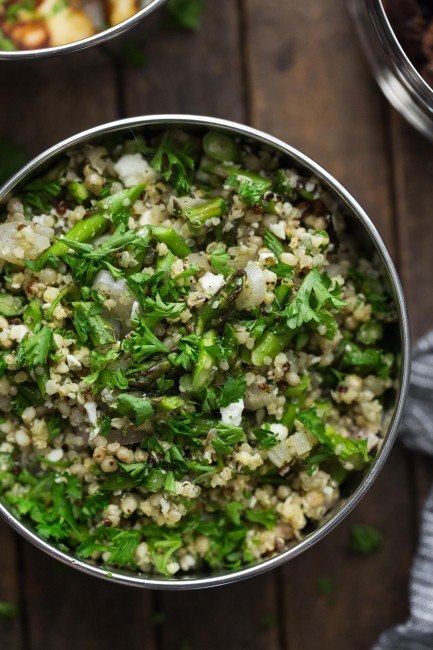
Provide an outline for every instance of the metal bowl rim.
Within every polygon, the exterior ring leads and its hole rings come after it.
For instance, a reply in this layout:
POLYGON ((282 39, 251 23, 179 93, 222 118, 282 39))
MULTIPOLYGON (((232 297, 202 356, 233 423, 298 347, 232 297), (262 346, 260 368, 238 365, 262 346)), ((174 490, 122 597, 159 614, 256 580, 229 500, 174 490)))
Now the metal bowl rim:
MULTIPOLYGON (((396 69, 392 71, 410 87, 412 91, 416 93, 421 100, 430 104, 433 97, 433 89, 422 76, 410 59, 397 36, 390 21, 382 0, 378 0, 374 5, 370 4, 368 0, 349 0, 349 5, 357 8, 361 1, 368 12, 376 12, 376 17, 379 21, 379 26, 383 31, 383 35, 391 41, 387 44, 390 49, 390 54, 400 60, 404 65, 403 70, 396 69)), ((396 59, 393 63, 397 64, 396 59)))
POLYGON ((105 42, 113 38, 130 29, 160 6, 164 4, 167 0, 150 0, 149 4, 138 11, 132 16, 119 24, 99 32, 87 38, 63 45, 51 47, 29 50, 0 51, 0 60, 15 60, 13 61, 53 57, 70 53, 85 49, 105 42))
POLYGON ((157 589, 181 590, 220 586, 254 576, 276 567, 298 555, 320 540, 343 520, 366 493, 379 473, 394 443, 408 391, 410 372, 410 334, 405 299, 398 275, 386 247, 371 220, 349 192, 323 168, 306 155, 279 139, 251 127, 227 120, 202 116, 175 114, 159 114, 161 115, 141 116, 118 120, 89 129, 66 139, 43 152, 32 160, 0 188, 0 201, 29 174, 53 157, 72 146, 79 145, 90 139, 122 130, 151 126, 160 127, 178 126, 182 127, 195 126, 220 128, 278 149, 300 165, 310 170, 340 198, 365 227, 381 257, 394 291, 398 310, 401 344, 401 356, 400 385, 392 418, 386 438, 376 458, 359 486, 329 519, 299 543, 280 554, 255 565, 224 574, 207 577, 168 579, 145 577, 107 570, 84 562, 56 548, 41 538, 14 516, 0 502, 0 514, 14 529, 40 549, 67 565, 75 567, 87 574, 96 576, 119 584, 157 589))

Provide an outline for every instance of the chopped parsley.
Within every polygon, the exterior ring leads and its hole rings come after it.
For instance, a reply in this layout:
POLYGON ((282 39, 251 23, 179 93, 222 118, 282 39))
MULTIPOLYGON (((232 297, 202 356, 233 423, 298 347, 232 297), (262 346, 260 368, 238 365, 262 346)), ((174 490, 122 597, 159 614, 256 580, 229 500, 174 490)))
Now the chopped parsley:
POLYGON ((377 529, 367 525, 358 524, 352 526, 350 532, 350 547, 352 551, 362 555, 369 555, 374 553, 382 547, 383 543, 383 535, 377 529))

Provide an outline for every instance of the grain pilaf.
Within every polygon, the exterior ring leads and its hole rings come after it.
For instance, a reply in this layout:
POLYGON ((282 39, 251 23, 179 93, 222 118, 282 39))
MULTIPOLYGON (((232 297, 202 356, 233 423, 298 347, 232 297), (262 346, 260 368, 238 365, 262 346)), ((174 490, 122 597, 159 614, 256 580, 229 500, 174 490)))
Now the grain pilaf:
POLYGON ((163 575, 238 568, 276 554, 300 540, 308 529, 324 520, 338 503, 348 476, 364 471, 379 449, 384 431, 384 400, 395 388, 396 363, 387 331, 396 318, 395 307, 373 262, 362 258, 345 230, 343 218, 317 179, 303 177, 273 151, 257 148, 218 132, 209 132, 201 139, 191 133, 172 129, 145 142, 141 137, 106 146, 88 146, 72 151, 46 176, 32 180, 4 208, 0 230, 1 287, 0 300, 0 411, 0 497, 9 510, 32 525, 40 537, 92 563, 163 575))

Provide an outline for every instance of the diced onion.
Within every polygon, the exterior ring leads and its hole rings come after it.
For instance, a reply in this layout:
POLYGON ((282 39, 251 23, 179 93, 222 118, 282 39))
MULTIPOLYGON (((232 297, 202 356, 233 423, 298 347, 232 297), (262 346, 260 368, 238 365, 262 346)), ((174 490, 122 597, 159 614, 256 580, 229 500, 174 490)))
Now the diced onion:
POLYGON ((267 289, 265 278, 262 268, 258 262, 249 261, 245 268, 246 276, 243 288, 237 300, 236 305, 237 309, 250 309, 261 304, 264 300, 266 295, 267 289))

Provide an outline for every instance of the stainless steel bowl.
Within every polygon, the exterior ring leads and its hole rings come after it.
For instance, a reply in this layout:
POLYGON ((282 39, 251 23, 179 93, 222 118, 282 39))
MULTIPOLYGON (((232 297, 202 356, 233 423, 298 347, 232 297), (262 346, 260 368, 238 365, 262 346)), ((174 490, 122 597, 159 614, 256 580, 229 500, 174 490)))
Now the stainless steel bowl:
POLYGON ((53 557, 88 574, 123 584, 159 589, 193 589, 221 585, 251 577, 275 567, 305 551, 331 531, 349 513, 368 490, 382 467, 395 439, 402 414, 408 388, 410 364, 410 336, 404 296, 397 273, 387 250, 375 227, 363 210, 345 189, 326 171, 306 156, 283 142, 255 129, 232 122, 213 118, 179 115, 158 115, 131 118, 110 123, 88 130, 72 137, 47 150, 28 164, 0 189, 0 202, 7 200, 8 195, 53 164, 66 150, 90 141, 102 141, 113 134, 123 133, 129 138, 134 134, 142 133, 146 136, 151 132, 171 127, 185 128, 200 134, 209 129, 219 130, 268 147, 279 152, 289 164, 308 174, 314 174, 338 202, 347 222, 347 226, 354 234, 357 240, 369 255, 376 254, 385 271, 398 313, 398 325, 396 329, 396 347, 401 356, 399 387, 395 403, 390 406, 391 414, 390 421, 381 450, 358 484, 352 486, 350 492, 324 522, 301 541, 282 553, 255 565, 231 572, 173 579, 122 571, 108 571, 69 555, 39 537, 24 523, 13 516, 4 505, 0 504, 0 515, 20 534, 53 557))
POLYGON ((33 59, 56 56, 73 52, 103 43, 123 33, 133 27, 160 6, 166 2, 166 0, 143 0, 143 7, 131 17, 119 24, 104 30, 90 37, 67 44, 59 46, 30 50, 0 51, 0 60, 11 60, 15 61, 29 59, 33 59))
POLYGON ((353 19, 365 53, 370 63, 377 81, 390 103, 416 128, 433 141, 433 90, 422 77, 411 62, 403 49, 392 28, 381 0, 348 0, 349 11, 353 19))

